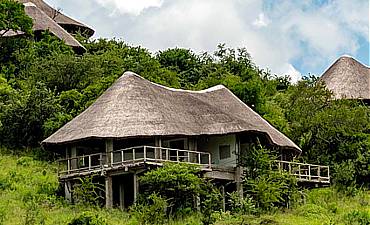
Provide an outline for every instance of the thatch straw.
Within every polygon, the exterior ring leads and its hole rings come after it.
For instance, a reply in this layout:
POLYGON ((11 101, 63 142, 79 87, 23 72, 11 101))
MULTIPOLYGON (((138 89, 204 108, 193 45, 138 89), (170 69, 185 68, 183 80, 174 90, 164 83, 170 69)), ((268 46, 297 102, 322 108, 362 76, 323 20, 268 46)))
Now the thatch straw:
POLYGON ((334 94, 335 98, 340 99, 344 98, 347 99, 359 99, 370 100, 370 68, 362 64, 353 58, 349 56, 342 56, 333 63, 323 74, 320 80, 324 82, 329 90, 331 90, 334 94))
POLYGON ((71 33, 75 33, 75 32, 79 31, 88 37, 90 37, 94 34, 94 30, 93 30, 86 25, 71 18, 67 16, 55 9, 50 6, 42 0, 15 0, 22 3, 25 3, 30 2, 34 4, 45 13, 52 19, 61 26, 71 33))
POLYGON ((66 31, 35 5, 32 3, 25 3, 25 10, 26 14, 32 18, 33 22, 33 31, 37 32, 38 31, 45 31, 47 30, 54 35, 65 42, 65 44, 66 44, 72 47, 81 52, 86 50, 85 49, 71 34, 70 34, 66 31))
POLYGON ((132 72, 126 72, 87 109, 44 141, 43 144, 64 144, 92 138, 119 138, 154 136, 178 136, 219 135, 251 131, 266 134, 272 144, 301 151, 297 145, 277 130, 240 100, 229 90, 221 85, 201 91, 188 91, 168 88, 148 81, 132 72))

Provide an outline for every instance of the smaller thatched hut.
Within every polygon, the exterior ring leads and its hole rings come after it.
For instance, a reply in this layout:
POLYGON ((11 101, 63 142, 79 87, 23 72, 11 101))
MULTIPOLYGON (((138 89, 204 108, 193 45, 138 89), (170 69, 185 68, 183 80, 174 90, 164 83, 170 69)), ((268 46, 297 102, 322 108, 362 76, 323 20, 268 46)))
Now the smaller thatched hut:
POLYGON ((42 11, 50 18, 53 20, 67 31, 70 33, 75 34, 79 32, 87 37, 91 37, 94 33, 94 30, 90 28, 86 25, 71 18, 67 16, 58 10, 55 9, 46 3, 42 0, 15 0, 22 3, 26 3, 28 2, 32 3, 38 8, 42 11))
MULTIPOLYGON (((48 31, 55 36, 73 48, 76 53, 82 53, 87 50, 74 38, 73 34, 80 32, 87 37, 92 36, 94 32, 91 28, 66 16, 58 11, 54 9, 41 0, 16 0, 24 4, 25 8, 25 13, 32 19, 33 23, 33 27, 32 29, 36 37, 36 38, 44 31, 48 31)), ((5 38, 9 38, 17 36, 21 36, 25 34, 20 31, 15 31, 12 30, 8 31, 0 31, 1 37, 5 38)))
POLYGON ((347 99, 358 99, 368 101, 370 100, 370 67, 366 66, 350 56, 342 56, 333 63, 323 74, 320 79, 322 81, 326 84, 327 88, 334 93, 335 98, 340 99, 344 98, 347 99))

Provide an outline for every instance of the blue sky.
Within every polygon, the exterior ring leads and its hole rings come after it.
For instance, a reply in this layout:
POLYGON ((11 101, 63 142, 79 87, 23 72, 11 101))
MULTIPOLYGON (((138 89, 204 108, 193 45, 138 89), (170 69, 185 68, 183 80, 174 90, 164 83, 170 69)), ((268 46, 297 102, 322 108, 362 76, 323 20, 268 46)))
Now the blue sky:
POLYGON ((280 75, 289 74, 294 81, 309 73, 319 75, 336 59, 343 54, 351 55, 364 64, 369 66, 369 0, 45 0, 53 7, 62 9, 62 12, 91 26, 96 32, 94 37, 117 38, 122 39, 131 45, 140 45, 154 52, 165 49, 175 47, 190 48, 197 52, 214 51, 218 43, 224 43, 231 48, 246 47, 254 60, 262 68, 268 68, 274 73, 280 75))

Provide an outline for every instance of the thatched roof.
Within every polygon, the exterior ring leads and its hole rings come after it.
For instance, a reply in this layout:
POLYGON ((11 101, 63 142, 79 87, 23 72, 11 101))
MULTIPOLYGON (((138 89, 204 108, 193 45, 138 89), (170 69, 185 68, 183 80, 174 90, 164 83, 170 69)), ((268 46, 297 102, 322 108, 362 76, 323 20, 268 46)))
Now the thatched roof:
POLYGON ((154 136, 166 136, 183 135, 187 136, 228 134, 249 131, 265 133, 272 144, 301 151, 297 145, 276 129, 239 99, 228 89, 220 85, 201 91, 189 91, 169 88, 151 82, 131 72, 126 72, 87 109, 44 141, 43 144, 63 144, 91 138, 120 138, 154 136))
POLYGON ((88 37, 90 37, 94 34, 94 30, 93 30, 86 25, 71 18, 67 16, 55 9, 50 6, 42 0, 15 0, 22 3, 25 3, 30 2, 34 4, 53 20, 64 28, 68 31, 73 33, 79 31, 88 37))
POLYGON ((85 48, 70 34, 60 26, 47 15, 42 11, 35 5, 29 2, 24 4, 25 6, 25 10, 26 14, 32 18, 33 22, 33 31, 38 32, 49 30, 49 32, 65 42, 65 44, 66 44, 74 48, 79 51, 85 51, 85 48))
POLYGON ((335 97, 339 99, 343 98, 350 99, 370 99, 370 68, 362 64, 350 56, 343 56, 338 59, 325 71, 320 79, 322 81, 326 84, 327 88, 333 92, 335 97))

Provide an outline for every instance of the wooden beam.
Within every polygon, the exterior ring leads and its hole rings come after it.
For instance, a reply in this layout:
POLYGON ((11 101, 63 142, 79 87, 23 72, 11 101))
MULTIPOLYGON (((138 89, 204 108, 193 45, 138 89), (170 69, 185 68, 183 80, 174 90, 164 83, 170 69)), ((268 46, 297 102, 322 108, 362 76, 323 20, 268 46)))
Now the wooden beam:
POLYGON ((139 192, 139 183, 137 174, 136 171, 133 175, 133 185, 134 189, 133 187, 134 191, 134 203, 136 203, 139 192))
POLYGON ((236 167, 235 176, 236 188, 239 195, 242 200, 243 198, 243 186, 242 181, 243 171, 243 167, 239 166, 236 167))
POLYGON ((112 177, 110 176, 106 176, 105 179, 105 196, 106 204, 106 208, 112 208, 113 206, 113 192, 112 177))
POLYGON ((107 164, 110 165, 111 165, 112 159, 113 161, 112 157, 113 147, 114 149, 113 144, 113 139, 106 139, 105 144, 105 148, 107 160, 107 164))

